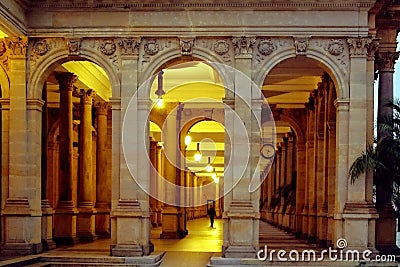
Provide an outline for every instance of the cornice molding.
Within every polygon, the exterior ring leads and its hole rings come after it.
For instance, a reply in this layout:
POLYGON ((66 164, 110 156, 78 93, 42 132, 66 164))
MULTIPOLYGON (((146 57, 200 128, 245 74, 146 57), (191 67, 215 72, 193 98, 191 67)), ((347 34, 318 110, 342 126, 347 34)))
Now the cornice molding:
POLYGON ((157 9, 163 10, 168 9, 214 9, 223 9, 227 8, 232 9, 250 9, 257 8, 289 10, 292 9, 299 9, 303 8, 308 9, 344 9, 353 8, 355 9, 364 8, 368 10, 374 6, 375 2, 374 0, 357 1, 353 0, 346 1, 342 0, 338 1, 330 1, 326 0, 322 1, 312 0, 305 1, 299 0, 290 2, 281 0, 272 2, 267 0, 228 1, 224 0, 209 2, 210 1, 189 0, 185 1, 173 2, 165 0, 161 0, 156 2, 152 1, 141 1, 135 0, 125 1, 99 0, 76 2, 77 1, 67 0, 62 1, 56 0, 29 1, 23 0, 24 6, 28 5, 30 8, 69 9, 95 8, 100 9, 122 9, 126 10, 157 9))

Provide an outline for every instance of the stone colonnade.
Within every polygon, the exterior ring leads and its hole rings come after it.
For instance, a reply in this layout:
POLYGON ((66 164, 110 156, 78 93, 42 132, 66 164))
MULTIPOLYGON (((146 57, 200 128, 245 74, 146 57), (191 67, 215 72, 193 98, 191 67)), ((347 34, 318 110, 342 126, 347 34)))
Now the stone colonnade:
POLYGON ((59 173, 52 174, 53 184, 57 184, 59 192, 50 202, 54 205, 54 240, 61 244, 72 244, 80 240, 85 241, 95 240, 97 237, 96 233, 103 235, 109 234, 109 217, 111 198, 109 184, 109 179, 107 175, 107 152, 106 148, 107 138, 107 121, 108 105, 105 101, 96 101, 97 113, 97 146, 93 147, 95 131, 93 127, 92 118, 93 114, 92 110, 95 93, 93 89, 79 90, 74 87, 77 77, 74 73, 58 72, 55 75, 60 87, 59 138, 58 145, 60 151, 48 160, 49 164, 58 158, 59 173), (79 97, 80 101, 78 142, 79 150, 74 152, 74 144, 73 97, 79 97), (80 159, 74 161, 74 155, 80 159))
MULTIPOLYGON (((261 218, 285 230, 294 234, 299 238, 305 239, 322 247, 332 245, 334 228, 333 219, 335 200, 335 194, 334 190, 336 179, 335 171, 336 161, 336 108, 332 100, 336 99, 336 90, 333 80, 326 73, 315 90, 311 93, 305 109, 297 113, 298 124, 289 132, 277 136, 277 147, 273 165, 261 187, 261 218), (304 138, 302 132, 306 133, 304 138)), ((285 114, 280 114, 276 117, 285 120, 285 114)), ((289 125, 294 121, 290 120, 289 125)))
MULTIPOLYGON (((107 199, 96 200, 94 190, 91 194, 86 184, 111 187, 111 255, 118 256, 140 256, 149 254, 154 250, 150 240, 150 227, 151 217, 149 196, 139 186, 149 187, 150 168, 143 155, 148 154, 149 132, 136 130, 145 128, 147 122, 141 121, 150 113, 148 91, 140 90, 134 111, 130 115, 133 138, 124 144, 130 147, 132 155, 130 166, 136 166, 133 180, 123 153, 122 145, 123 125, 129 102, 140 84, 165 62, 187 55, 229 64, 261 86, 272 66, 289 57, 308 56, 329 66, 335 85, 325 79, 310 98, 305 116, 303 139, 289 135, 282 140, 273 168, 263 193, 270 202, 279 187, 290 184, 296 169, 296 203, 284 207, 284 198, 276 197, 277 205, 274 210, 264 211, 265 216, 283 227, 292 229, 308 240, 328 245, 340 238, 346 238, 350 249, 375 249, 375 222, 377 214, 372 203, 372 179, 368 176, 361 177, 352 185, 347 178, 348 167, 369 142, 368 123, 373 120, 368 110, 372 85, 370 80, 372 63, 369 59, 371 37, 295 39, 298 37, 274 38, 244 36, 228 38, 197 37, 189 40, 176 38, 141 38, 65 40, 61 38, 51 40, 60 45, 39 54, 28 76, 26 64, 33 64, 26 56, 27 44, 17 40, 18 49, 9 48, 12 52, 9 59, 10 96, 2 99, 2 143, 2 154, 3 252, 30 254, 42 251, 42 233, 50 232, 41 229, 44 206, 42 210, 40 164, 42 101, 35 90, 42 90, 43 84, 39 78, 27 81, 26 77, 35 77, 52 65, 45 60, 61 53, 66 57, 97 58, 112 79, 113 97, 110 101, 112 112, 112 173, 111 186, 97 176, 95 182, 88 171, 84 173, 86 180, 80 180, 86 187, 80 188, 78 196, 74 197, 78 184, 73 182, 74 160, 72 108, 71 104, 74 76, 68 73, 69 79, 59 77, 61 105, 60 141, 58 166, 61 184, 58 204, 54 212, 54 224, 64 226, 54 231, 55 237, 74 243, 78 234, 94 240, 97 221, 96 207, 108 209, 107 199), (334 116, 331 110, 334 102, 335 106, 334 116), (336 89, 337 97, 330 95, 336 89)), ((233 167, 243 164, 242 150, 250 145, 250 166, 242 173, 236 168, 226 168, 224 185, 227 190, 240 179, 236 186, 226 194, 224 201, 224 236, 222 252, 224 257, 254 257, 258 249, 258 234, 260 190, 248 192, 251 176, 259 172, 256 161, 259 157, 260 133, 253 116, 261 116, 262 107, 261 94, 254 89, 254 84, 239 75, 232 77, 223 72, 225 83, 235 89, 235 94, 225 93, 225 124, 226 130, 235 133, 225 142, 230 148, 224 157, 230 159, 233 167), (235 111, 243 122, 249 138, 245 140, 235 119, 235 111), (251 112, 242 99, 251 104, 251 112)), ((101 166, 97 163, 96 173, 102 173, 101 166)), ((90 134, 90 127, 85 129, 85 137, 90 134)), ((80 164, 91 164, 88 158, 80 164)), ((105 146, 98 142, 97 147, 105 146)), ((103 209, 102 215, 107 216, 103 209)))

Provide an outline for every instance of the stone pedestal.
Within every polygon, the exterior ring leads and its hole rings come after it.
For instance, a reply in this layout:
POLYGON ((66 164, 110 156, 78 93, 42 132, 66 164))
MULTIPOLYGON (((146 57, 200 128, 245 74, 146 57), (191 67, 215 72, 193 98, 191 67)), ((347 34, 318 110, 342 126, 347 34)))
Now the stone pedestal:
POLYGON ((148 255, 154 251, 154 245, 145 238, 146 232, 147 231, 146 227, 136 227, 139 225, 149 224, 150 214, 146 214, 141 211, 139 203, 136 201, 120 200, 116 210, 111 212, 111 217, 115 218, 113 227, 116 227, 117 243, 111 245, 111 256, 117 256, 130 257, 148 255))
POLYGON ((41 253, 43 250, 42 244, 40 238, 35 240, 35 237, 26 233, 35 232, 40 232, 41 228, 41 214, 32 214, 29 204, 28 199, 19 198, 11 199, 11 198, 6 201, 3 212, 4 220, 4 226, 6 230, 4 238, 4 243, 1 248, 2 255, 24 255, 41 253))
POLYGON ((185 235, 185 230, 180 227, 181 223, 180 222, 182 218, 182 214, 177 207, 173 207, 169 206, 165 208, 164 208, 162 212, 162 232, 160 236, 160 238, 167 239, 172 239, 183 238, 185 235))
POLYGON ((77 209, 72 201, 60 201, 57 208, 54 213, 54 225, 56 225, 54 232, 54 241, 59 245, 72 245, 79 242, 79 241, 76 235, 76 227, 78 210, 77 209))
POLYGON ((43 250, 45 251, 49 250, 54 249, 56 248, 56 244, 53 240, 53 235, 52 231, 53 225, 53 216, 54 212, 50 205, 48 200, 42 200, 42 209, 41 230, 42 242, 43 250))
POLYGON ((222 249, 223 256, 227 258, 254 258, 258 250, 258 243, 254 244, 254 240, 258 240, 259 213, 252 212, 254 209, 251 202, 247 201, 232 201, 228 211, 225 212, 223 217, 224 221, 224 233, 228 234, 229 243, 224 243, 222 249))

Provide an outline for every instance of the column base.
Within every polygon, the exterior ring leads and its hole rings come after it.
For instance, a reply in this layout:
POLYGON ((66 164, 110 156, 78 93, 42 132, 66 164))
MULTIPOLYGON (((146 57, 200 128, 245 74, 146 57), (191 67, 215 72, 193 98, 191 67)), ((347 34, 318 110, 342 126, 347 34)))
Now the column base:
POLYGON ((90 204, 88 205, 84 205, 78 208, 79 212, 77 216, 77 238, 78 236, 80 242, 92 242, 98 239, 97 235, 95 233, 95 215, 96 211, 90 204))
POLYGON ((224 245, 222 249, 222 255, 226 258, 255 258, 258 251, 259 235, 258 222, 259 224, 259 213, 254 211, 254 208, 251 201, 241 201, 235 200, 230 203, 229 210, 225 212, 223 217, 224 221, 224 227, 230 230, 224 238, 224 245))
POLYGON ((396 220, 397 216, 390 203, 385 206, 378 206, 378 211, 379 217, 376 221, 376 248, 380 254, 389 255, 400 255, 400 250, 396 243, 396 235, 397 231, 396 226, 396 220))
POLYGON ((143 254, 142 248, 140 246, 136 245, 119 245, 115 246, 111 246, 111 256, 123 257, 127 257, 142 256, 143 254))
POLYGON ((1 247, 1 253, 2 255, 13 256, 18 256, 27 255, 38 254, 42 252, 43 252, 43 248, 42 243, 34 244, 27 244, 23 243, 19 244, 17 243, 13 243, 7 244, 7 243, 2 246, 1 247))
POLYGON ((76 227, 78 210, 74 206, 73 201, 60 201, 59 206, 55 209, 54 218, 54 232, 53 239, 57 245, 72 245, 80 242, 76 235, 76 227))
POLYGON ((254 258, 256 254, 259 251, 256 248, 247 246, 234 246, 224 247, 223 245, 222 250, 222 254, 223 254, 225 258, 254 258))
POLYGON ((56 248, 56 244, 52 239, 48 239, 46 240, 42 240, 41 244, 42 242, 43 251, 47 251, 52 250, 56 248))
POLYGON ((162 212, 163 219, 162 232, 160 235, 161 240, 162 239, 180 239, 184 237, 185 237, 185 233, 183 229, 180 228, 180 219, 182 218, 182 214, 180 213, 176 207, 166 207, 162 212))

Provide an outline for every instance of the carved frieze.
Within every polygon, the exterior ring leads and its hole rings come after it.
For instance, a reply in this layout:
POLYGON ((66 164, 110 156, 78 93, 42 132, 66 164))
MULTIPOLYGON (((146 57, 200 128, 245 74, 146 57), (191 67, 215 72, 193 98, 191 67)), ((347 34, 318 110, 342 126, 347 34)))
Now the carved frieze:
POLYGON ((214 43, 213 48, 214 52, 219 55, 222 56, 228 53, 230 48, 229 43, 225 40, 216 40, 214 43))
POLYGON ((0 61, 2 65, 3 65, 6 70, 9 70, 8 60, 8 56, 9 52, 8 53, 6 42, 4 40, 0 40, 0 61))
POLYGON ((233 37, 232 40, 233 45, 235 49, 235 55, 238 56, 252 56, 253 52, 253 48, 256 42, 256 38, 254 37, 240 36, 242 37, 233 37))
POLYGON ((261 39, 258 44, 257 48, 259 53, 264 56, 268 56, 269 55, 276 50, 276 46, 271 39, 261 39))
POLYGON ((274 53, 280 49, 285 48, 289 48, 287 47, 293 46, 293 39, 289 38, 275 38, 265 37, 261 37, 256 40, 256 45, 255 45, 257 48, 254 54, 253 60, 253 64, 254 68, 256 68, 269 57, 273 56, 274 53))
POLYGON ((342 54, 345 48, 345 45, 343 40, 339 39, 331 39, 328 44, 327 50, 330 54, 334 56, 338 56, 342 54))
POLYGON ((151 40, 147 40, 145 44, 144 45, 144 50, 146 54, 152 56, 157 54, 160 50, 159 44, 158 44, 157 40, 153 40, 155 39, 151 40))
POLYGON ((35 65, 38 59, 43 56, 47 54, 51 49, 51 47, 47 39, 40 39, 38 40, 33 40, 32 49, 31 47, 30 57, 31 65, 35 65))
POLYGON ((99 48, 102 53, 107 56, 109 56, 113 55, 116 51, 116 45, 113 39, 104 39, 99 48))
POLYGON ((144 63, 145 64, 150 62, 152 57, 163 51, 171 49, 179 49, 179 40, 176 38, 161 38, 157 39, 151 38, 147 39, 143 38, 142 42, 139 55, 141 56, 140 61, 143 67, 144 63))
POLYGON ((295 47, 296 55, 305 55, 307 54, 307 50, 309 45, 309 38, 311 37, 294 37, 294 45, 295 47))
MULTIPOLYGON (((330 55, 334 58, 335 61, 338 61, 339 65, 343 67, 346 71, 349 66, 349 50, 345 39, 339 39, 311 38, 309 48, 311 49, 319 50, 325 54, 330 55)), ((344 73, 348 73, 347 71, 344 73)))
POLYGON ((8 47, 11 56, 25 57, 27 52, 28 43, 28 39, 25 37, 9 37, 11 38, 6 38, 6 43, 8 47))
POLYGON ((350 53, 351 56, 367 56, 368 51, 369 47, 372 42, 372 38, 368 37, 358 37, 354 38, 348 38, 347 41, 349 45, 350 53))
POLYGON ((73 39, 68 39, 67 41, 67 45, 69 53, 69 55, 79 55, 80 50, 81 46, 81 39, 75 38, 73 39))
POLYGON ((141 39, 139 38, 122 38, 118 40, 118 45, 120 46, 121 54, 121 55, 126 56, 137 56, 139 53, 139 49, 141 41, 141 39))
POLYGON ((181 53, 183 56, 192 55, 192 51, 194 43, 194 38, 180 38, 179 43, 181 49, 181 53))

